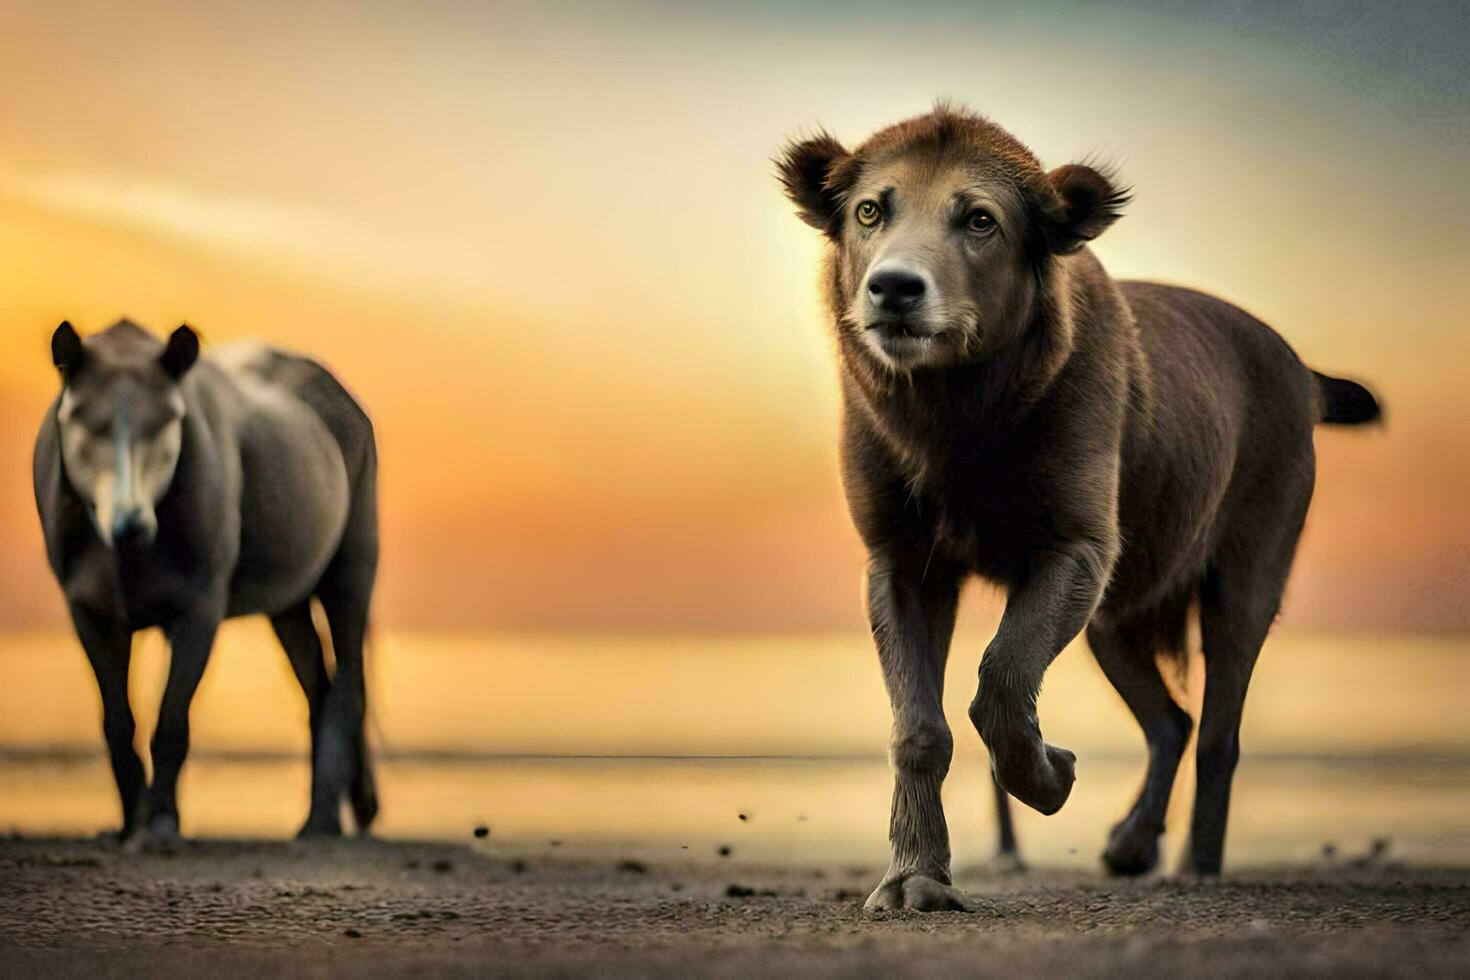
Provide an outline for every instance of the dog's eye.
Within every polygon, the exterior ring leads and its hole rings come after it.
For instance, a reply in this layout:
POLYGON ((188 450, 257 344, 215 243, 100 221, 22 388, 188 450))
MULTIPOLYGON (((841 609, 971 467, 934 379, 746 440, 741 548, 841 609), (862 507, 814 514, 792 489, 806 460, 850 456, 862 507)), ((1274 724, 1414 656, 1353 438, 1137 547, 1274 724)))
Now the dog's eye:
POLYGON ((874 225, 881 219, 881 210, 878 204, 871 200, 864 200, 858 204, 855 212, 858 222, 866 228, 874 225))
POLYGON ((996 223, 993 217, 987 211, 977 210, 970 213, 966 220, 966 227, 968 231, 975 233, 988 233, 996 228, 996 223))

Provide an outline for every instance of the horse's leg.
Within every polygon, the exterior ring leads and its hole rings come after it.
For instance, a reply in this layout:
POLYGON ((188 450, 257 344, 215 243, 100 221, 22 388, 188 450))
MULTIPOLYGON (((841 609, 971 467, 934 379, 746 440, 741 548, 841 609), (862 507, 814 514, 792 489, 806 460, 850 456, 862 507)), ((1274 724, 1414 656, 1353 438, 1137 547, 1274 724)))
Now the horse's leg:
POLYGON ((156 727, 151 743, 153 766, 153 781, 149 791, 149 812, 147 829, 150 837, 161 840, 176 839, 179 834, 179 820, 176 797, 178 776, 189 749, 189 709, 209 657, 221 617, 216 611, 192 611, 183 615, 166 630, 171 649, 170 667, 156 727))
POLYGON ((348 785, 348 796, 359 835, 367 835, 378 813, 379 805, 373 760, 366 734, 365 645, 367 610, 367 602, 364 598, 362 615, 364 624, 361 633, 365 641, 359 648, 352 681, 356 687, 351 733, 351 745, 353 757, 352 777, 348 785))
POLYGON ((353 745, 356 764, 352 780, 349 786, 349 799, 352 805, 354 819, 359 833, 366 835, 376 817, 379 807, 375 779, 375 773, 369 745, 366 737, 365 717, 359 720, 354 735, 353 745))
POLYGON ((350 796, 359 833, 366 833, 377 811, 376 792, 364 734, 366 704, 364 651, 368 606, 365 596, 323 592, 321 598, 331 631, 336 670, 324 702, 315 769, 323 797, 339 800, 345 795, 350 796))
POLYGON ((323 708, 330 685, 325 665, 321 641, 312 618, 309 600, 271 618, 272 625, 288 657, 308 704, 311 742, 312 779, 309 815, 298 836, 338 836, 341 832, 339 796, 329 796, 317 764, 323 708))
POLYGON ((329 622, 336 669, 324 704, 317 763, 325 789, 338 798, 349 795, 359 833, 366 834, 378 811, 378 802, 372 765, 364 730, 366 707, 365 676, 365 641, 378 558, 378 535, 376 509, 375 456, 369 454, 357 476, 347 526, 337 552, 316 591, 329 622))
POLYGON ((364 730, 366 711, 365 668, 365 643, 379 554, 376 484, 376 450, 369 427, 363 433, 362 455, 355 460, 347 522, 337 549, 317 586, 316 597, 321 601, 331 635, 335 670, 323 703, 314 770, 323 798, 350 798, 358 832, 365 835, 379 810, 373 770, 364 730))
POLYGON ((103 730, 120 799, 123 818, 119 838, 125 840, 136 830, 141 819, 146 780, 142 762, 134 747, 135 724, 128 697, 128 682, 131 648, 131 631, 125 623, 73 604, 70 611, 75 628, 96 678, 101 696, 103 715, 103 730))

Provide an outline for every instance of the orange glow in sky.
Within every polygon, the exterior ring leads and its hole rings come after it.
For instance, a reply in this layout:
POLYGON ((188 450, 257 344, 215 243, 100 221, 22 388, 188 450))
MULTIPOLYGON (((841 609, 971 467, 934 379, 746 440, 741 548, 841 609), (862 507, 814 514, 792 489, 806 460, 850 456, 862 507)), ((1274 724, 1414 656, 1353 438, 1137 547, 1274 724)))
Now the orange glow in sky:
POLYGON ((1319 628, 1470 630, 1470 395, 1465 272, 1470 255, 1466 97, 1369 53, 1312 47, 1223 25, 1136 14, 1095 21, 1086 8, 1053 3, 985 22, 959 8, 895 25, 755 7, 737 20, 716 8, 501 10, 491 4, 210 6, 210 13, 145 5, 44 5, 0 15, 0 378, 0 627, 59 625, 63 607, 46 567, 30 489, 30 443, 57 381, 46 354, 49 331, 65 317, 87 333, 127 315, 162 333, 187 320, 210 342, 254 336, 311 353, 333 367, 372 413, 380 437, 384 550, 378 618, 400 626, 765 630, 858 625, 861 557, 836 485, 836 386, 815 285, 819 243, 779 195, 768 160, 786 136, 820 123, 850 142, 947 94, 1003 122, 1051 164, 1100 153, 1136 188, 1136 203, 1095 249, 1115 275, 1164 279, 1221 293, 1276 326, 1314 367, 1372 381, 1388 408, 1386 430, 1320 433, 1318 493, 1286 618, 1319 628))

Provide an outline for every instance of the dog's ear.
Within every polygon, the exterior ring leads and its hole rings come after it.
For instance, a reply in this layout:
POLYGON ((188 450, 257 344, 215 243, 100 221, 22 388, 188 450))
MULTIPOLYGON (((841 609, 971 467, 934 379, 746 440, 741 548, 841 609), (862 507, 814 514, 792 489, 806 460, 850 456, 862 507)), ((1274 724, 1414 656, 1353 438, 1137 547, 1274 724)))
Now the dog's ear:
POLYGON ((1051 171, 1045 178, 1056 197, 1044 211, 1046 215, 1048 246, 1056 254, 1070 254, 1094 239, 1122 215, 1122 210, 1132 198, 1130 190, 1116 182, 1116 178, 1090 166, 1081 164, 1068 164, 1051 171))
POLYGON ((164 351, 160 357, 160 363, 166 372, 175 380, 181 379, 195 363, 199 354, 200 344, 197 334, 188 325, 180 325, 170 336, 164 351))
POLYGON ((814 137, 787 143, 776 160, 777 175, 788 197, 796 206, 799 217, 808 224, 835 238, 841 227, 842 194, 850 179, 846 173, 850 168, 841 165, 852 160, 851 154, 835 138, 820 130, 814 137))
POLYGON ((85 360, 85 351, 81 339, 69 321, 63 321, 55 330, 51 339, 51 350, 53 363, 61 374, 64 382, 70 381, 80 369, 85 360))

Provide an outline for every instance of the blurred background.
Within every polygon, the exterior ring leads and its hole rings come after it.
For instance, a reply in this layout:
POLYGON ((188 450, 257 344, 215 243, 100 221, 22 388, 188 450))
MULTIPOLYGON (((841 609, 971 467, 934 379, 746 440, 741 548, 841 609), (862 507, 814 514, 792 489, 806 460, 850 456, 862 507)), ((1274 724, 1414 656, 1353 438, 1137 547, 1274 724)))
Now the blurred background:
MULTIPOLYGON (((1235 301, 1278 328, 1313 367, 1370 381, 1388 408, 1385 429, 1318 432, 1319 488, 1285 610, 1249 699, 1231 854, 1266 861, 1390 835, 1401 853, 1470 855, 1470 600, 1470 396, 1465 275, 1470 254, 1470 17, 1461 3, 760 4, 168 3, 32 5, 0 1, 0 341, 0 789, 0 828, 83 833, 116 821, 92 681, 46 564, 29 481, 34 430, 58 387, 46 340, 62 318, 91 333, 126 315, 162 334, 187 320, 211 343, 252 336, 311 353, 332 367, 372 413, 380 443, 384 547, 370 676, 387 833, 456 837, 480 819, 513 836, 714 842, 736 832, 775 855, 885 853, 887 704, 859 605, 861 555, 836 483, 836 380, 817 290, 818 236, 791 216, 769 162, 784 138, 821 125, 850 143, 947 95, 996 118, 1052 165, 1093 155, 1117 165, 1137 201, 1095 248, 1113 274, 1197 286, 1235 301)), ((185 832, 289 834, 306 810, 305 706, 263 621, 227 628, 193 710, 195 753, 183 779, 185 832)), ((1041 700, 1049 738, 1079 751, 1081 783, 1062 815, 1023 817, 1023 845, 1045 860, 1090 863, 1142 777, 1142 738, 1080 644, 1060 657, 1041 700)), ((949 672, 958 754, 949 792, 958 860, 983 858, 991 843, 983 753, 962 712, 999 603, 979 587, 968 596, 949 672)), ((144 743, 167 659, 160 636, 142 635, 132 684, 144 743)))

